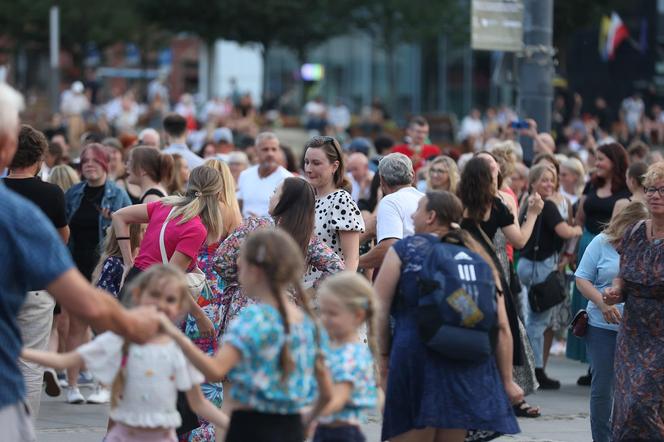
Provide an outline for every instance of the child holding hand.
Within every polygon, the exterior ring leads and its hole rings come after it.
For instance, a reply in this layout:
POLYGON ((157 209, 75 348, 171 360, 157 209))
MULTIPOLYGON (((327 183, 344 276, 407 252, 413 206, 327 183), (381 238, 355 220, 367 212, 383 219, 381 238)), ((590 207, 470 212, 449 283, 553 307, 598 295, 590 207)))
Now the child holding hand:
MULTIPOLYGON (((220 427, 228 426, 228 418, 203 397, 199 384, 204 381, 203 375, 191 366, 180 349, 167 334, 159 334, 143 345, 130 344, 123 338, 111 332, 105 332, 90 342, 69 353, 53 353, 27 349, 22 350, 22 358, 57 369, 64 369, 84 362, 87 367, 100 382, 112 386, 111 410, 110 417, 113 423, 105 439, 106 442, 131 442, 136 441, 165 442, 177 441, 175 430, 181 423, 181 418, 176 408, 177 391, 185 391, 191 410, 220 427)), ((186 280, 182 271, 172 266, 155 265, 138 277, 130 289, 134 299, 134 305, 156 307, 170 322, 180 318, 190 297, 186 280)))

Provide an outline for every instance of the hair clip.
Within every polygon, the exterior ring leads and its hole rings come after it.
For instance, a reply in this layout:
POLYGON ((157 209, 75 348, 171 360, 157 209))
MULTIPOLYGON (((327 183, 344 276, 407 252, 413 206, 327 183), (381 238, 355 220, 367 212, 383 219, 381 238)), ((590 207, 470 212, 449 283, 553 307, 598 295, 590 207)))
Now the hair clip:
POLYGON ((202 192, 198 191, 196 191, 195 194, 196 197, 201 197, 203 195, 202 192))

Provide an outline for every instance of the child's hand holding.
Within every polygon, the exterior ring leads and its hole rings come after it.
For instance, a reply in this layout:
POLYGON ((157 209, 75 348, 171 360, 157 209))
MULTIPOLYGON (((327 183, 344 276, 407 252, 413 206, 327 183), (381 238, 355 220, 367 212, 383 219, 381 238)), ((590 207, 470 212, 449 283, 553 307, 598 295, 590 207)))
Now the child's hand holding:
POLYGON ((141 306, 128 311, 125 313, 129 318, 132 325, 127 332, 126 337, 132 342, 139 343, 145 343, 155 335, 159 329, 159 319, 157 311, 154 307, 146 306, 141 306))
POLYGON ((161 331, 172 337, 176 337, 177 335, 181 333, 180 331, 171 320, 170 318, 163 313, 159 313, 159 322, 161 331))

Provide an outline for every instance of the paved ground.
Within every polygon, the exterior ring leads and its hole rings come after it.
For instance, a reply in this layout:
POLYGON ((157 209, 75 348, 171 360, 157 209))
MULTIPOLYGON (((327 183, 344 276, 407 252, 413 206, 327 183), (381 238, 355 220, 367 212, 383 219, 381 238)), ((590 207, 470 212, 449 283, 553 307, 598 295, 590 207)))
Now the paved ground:
MULTIPOLYGON (((549 372, 550 376, 560 379, 563 385, 560 391, 552 392, 540 392, 528 398, 530 403, 540 405, 544 415, 536 419, 520 419, 522 434, 498 439, 503 442, 515 441, 554 442, 586 442, 591 440, 589 427, 588 406, 589 388, 575 386, 576 379, 585 372, 585 366, 567 360, 561 357, 555 357, 550 364, 549 372)), ((44 396, 37 426, 38 442, 99 442, 105 432, 107 405, 68 405, 63 402, 63 398, 48 398, 44 396)), ((380 435, 380 423, 376 417, 364 428, 369 442, 378 442, 380 435)), ((88 395, 90 390, 82 390, 84 395, 88 395)))

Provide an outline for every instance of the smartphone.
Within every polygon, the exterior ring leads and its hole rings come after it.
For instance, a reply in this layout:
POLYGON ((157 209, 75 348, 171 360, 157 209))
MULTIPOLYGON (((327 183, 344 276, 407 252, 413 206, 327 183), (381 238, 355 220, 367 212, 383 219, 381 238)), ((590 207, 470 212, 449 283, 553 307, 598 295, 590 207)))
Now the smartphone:
POLYGON ((527 129, 530 127, 529 123, 525 120, 515 120, 517 121, 512 121, 511 126, 514 129, 527 129))

